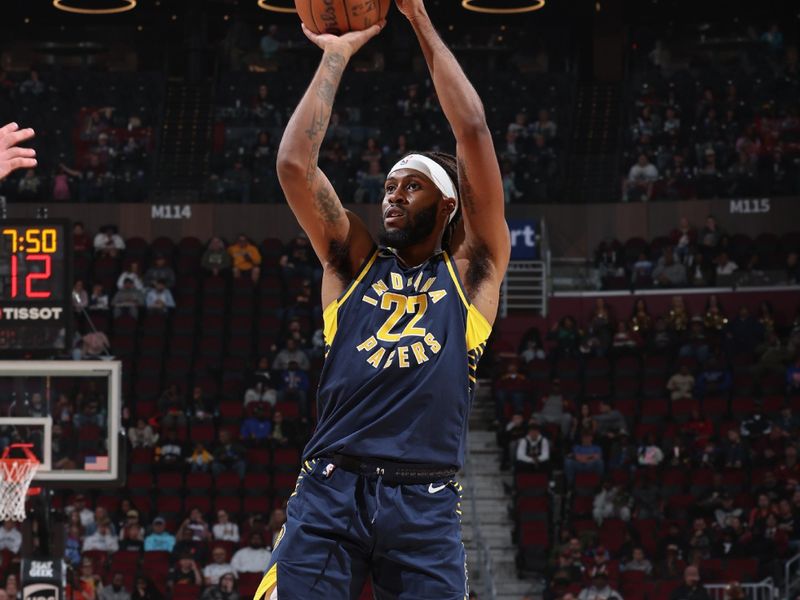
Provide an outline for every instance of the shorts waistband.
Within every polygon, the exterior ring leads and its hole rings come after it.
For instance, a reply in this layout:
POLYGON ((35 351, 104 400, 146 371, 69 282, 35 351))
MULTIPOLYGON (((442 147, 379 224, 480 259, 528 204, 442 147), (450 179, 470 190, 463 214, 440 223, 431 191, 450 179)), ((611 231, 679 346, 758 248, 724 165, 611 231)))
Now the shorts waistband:
POLYGON ((384 482, 402 484, 420 484, 433 482, 446 479, 452 479, 456 473, 456 469, 451 466, 434 465, 411 463, 403 463, 376 458, 358 457, 340 454, 335 454, 329 457, 334 465, 347 471, 367 476, 380 476, 384 482))

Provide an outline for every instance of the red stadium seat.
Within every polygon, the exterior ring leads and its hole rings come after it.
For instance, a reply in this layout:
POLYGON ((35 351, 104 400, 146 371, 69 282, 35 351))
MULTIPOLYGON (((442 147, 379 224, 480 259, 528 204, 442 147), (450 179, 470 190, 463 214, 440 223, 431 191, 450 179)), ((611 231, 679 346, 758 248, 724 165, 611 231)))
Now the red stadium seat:
POLYGON ((241 598, 252 598, 254 595, 263 577, 263 573, 238 573, 238 591, 241 598))

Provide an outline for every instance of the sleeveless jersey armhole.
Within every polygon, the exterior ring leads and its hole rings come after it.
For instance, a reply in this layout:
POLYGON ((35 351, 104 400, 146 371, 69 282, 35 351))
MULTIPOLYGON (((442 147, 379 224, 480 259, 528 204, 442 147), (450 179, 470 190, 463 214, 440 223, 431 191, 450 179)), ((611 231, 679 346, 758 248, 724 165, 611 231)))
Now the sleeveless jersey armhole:
POLYGON ((444 252, 444 258, 450 275, 461 299, 467 311, 466 337, 467 351, 470 352, 478 350, 481 354, 491 332, 492 328, 485 316, 467 299, 466 293, 454 264, 447 252, 444 252))
POLYGON ((376 248, 362 266, 355 278, 341 296, 329 304, 323 311, 323 333, 326 346, 330 347, 336 334, 338 327, 338 311, 344 304, 373 265, 380 250, 376 248))

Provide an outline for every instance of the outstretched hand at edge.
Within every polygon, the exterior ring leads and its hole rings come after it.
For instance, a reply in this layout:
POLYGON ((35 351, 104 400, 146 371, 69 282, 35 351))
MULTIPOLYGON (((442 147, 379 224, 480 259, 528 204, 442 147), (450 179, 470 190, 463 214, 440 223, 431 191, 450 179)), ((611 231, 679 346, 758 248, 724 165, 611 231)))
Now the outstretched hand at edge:
POLYGON ((34 149, 17 147, 18 145, 34 137, 35 133, 33 129, 29 128, 20 130, 18 125, 12 122, 0 128, 0 181, 17 169, 22 169, 33 168, 37 166, 36 153, 34 149))

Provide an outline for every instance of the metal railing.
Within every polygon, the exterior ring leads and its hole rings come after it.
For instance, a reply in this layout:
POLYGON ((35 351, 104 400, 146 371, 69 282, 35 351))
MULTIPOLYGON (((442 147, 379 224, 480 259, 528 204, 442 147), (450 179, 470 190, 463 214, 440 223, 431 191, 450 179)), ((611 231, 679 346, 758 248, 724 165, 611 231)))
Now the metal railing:
POLYGON ((545 317, 547 313, 548 295, 548 276, 547 263, 541 259, 534 261, 511 261, 502 286, 501 301, 501 316, 506 316, 509 310, 535 310, 545 317))
POLYGON ((800 588, 800 554, 797 554, 785 563, 783 584, 784 588, 784 596, 785 600, 791 600, 791 596, 792 592, 800 588))
MULTIPOLYGON (((779 593, 778 589, 775 585, 772 578, 767 578, 759 582, 753 583, 739 583, 745 595, 746 600, 774 600, 778 597, 779 593)), ((725 600, 726 594, 727 584, 706 584, 704 586, 709 595, 712 600, 725 600)))
POLYGON ((464 481, 469 497, 474 544, 478 554, 478 563, 481 569, 480 574, 480 579, 483 586, 481 597, 490 600, 496 600, 497 593, 494 578, 493 562, 490 547, 482 535, 480 524, 480 519, 476 499, 476 489, 473 478, 473 466, 471 456, 471 450, 467 449, 465 458, 464 481))

